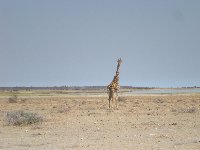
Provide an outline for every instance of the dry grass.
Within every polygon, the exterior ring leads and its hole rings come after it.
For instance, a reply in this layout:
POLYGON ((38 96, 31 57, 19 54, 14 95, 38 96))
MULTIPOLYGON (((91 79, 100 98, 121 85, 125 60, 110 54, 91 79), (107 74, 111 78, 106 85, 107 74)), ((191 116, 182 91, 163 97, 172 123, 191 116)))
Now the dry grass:
POLYGON ((14 95, 8 99, 8 102, 11 103, 17 103, 17 99, 18 99, 17 95, 14 95))
POLYGON ((119 96, 118 99, 119 102, 123 102, 126 103, 127 99, 126 97, 119 96))
POLYGON ((21 111, 17 111, 7 112, 5 116, 5 119, 9 126, 10 125, 16 125, 14 126, 22 125, 26 125, 33 124, 37 122, 39 122, 43 120, 41 116, 40 116, 36 113, 26 112, 19 110, 21 111))
MULTIPOLYGON (((195 149, 199 149, 200 145, 200 129, 200 94, 186 94, 146 95, 138 95, 128 96, 121 94, 119 99, 118 108, 108 108, 108 99, 107 95, 103 96, 85 95, 79 95, 75 96, 68 95, 62 96, 58 95, 45 97, 43 96, 22 96, 18 95, 17 103, 9 104, 7 97, 0 97, 1 100, 0 105, 0 149, 46 149, 50 150, 57 149, 115 149, 179 149, 184 150, 195 149), (21 121, 15 122, 12 120, 21 120, 25 115, 26 111, 35 112, 46 118, 42 123, 36 121, 21 121), (23 110, 22 114, 13 110, 23 110), (25 103, 19 101, 25 98, 25 103), (5 120, 7 124, 5 126, 5 120)), ((28 114, 29 118, 35 118, 28 114)))
POLYGON ((173 108, 172 107, 171 112, 184 113, 194 113, 198 110, 194 107, 190 107, 192 108, 175 108, 177 109, 173 108))

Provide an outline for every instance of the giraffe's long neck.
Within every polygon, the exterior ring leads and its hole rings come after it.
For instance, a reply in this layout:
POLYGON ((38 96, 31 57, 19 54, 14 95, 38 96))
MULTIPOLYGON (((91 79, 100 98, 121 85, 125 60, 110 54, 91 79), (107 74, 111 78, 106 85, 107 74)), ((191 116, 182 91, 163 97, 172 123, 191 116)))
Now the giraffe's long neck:
POLYGON ((115 75, 111 84, 115 85, 115 86, 119 84, 119 73, 120 63, 118 63, 117 68, 115 75))
POLYGON ((115 75, 112 81, 108 86, 107 88, 115 88, 115 89, 119 88, 119 71, 122 60, 120 59, 122 58, 118 59, 117 63, 118 61, 118 63, 115 75))
POLYGON ((116 76, 118 72, 119 74, 120 65, 118 62, 116 73, 116 76))

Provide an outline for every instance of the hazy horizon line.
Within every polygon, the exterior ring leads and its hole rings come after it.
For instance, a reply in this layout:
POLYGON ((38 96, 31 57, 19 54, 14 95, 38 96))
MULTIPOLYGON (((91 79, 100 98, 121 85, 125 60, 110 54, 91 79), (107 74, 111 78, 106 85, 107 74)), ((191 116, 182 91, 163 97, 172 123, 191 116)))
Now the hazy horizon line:
MULTIPOLYGON (((0 88, 52 88, 57 87, 59 88, 64 87, 68 88, 66 87, 106 87, 106 85, 55 85, 53 86, 0 86, 0 88)), ((159 86, 161 87, 157 86, 139 86, 125 85, 121 85, 121 87, 125 87, 136 88, 200 88, 200 86, 195 86, 197 85, 191 86, 159 86)))

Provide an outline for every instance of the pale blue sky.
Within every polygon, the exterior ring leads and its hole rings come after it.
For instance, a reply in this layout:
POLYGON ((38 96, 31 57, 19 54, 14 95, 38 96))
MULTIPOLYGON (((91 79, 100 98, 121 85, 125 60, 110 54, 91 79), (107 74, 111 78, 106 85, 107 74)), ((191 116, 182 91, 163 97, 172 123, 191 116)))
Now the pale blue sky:
POLYGON ((121 68, 120 81, 121 85, 164 87, 191 86, 196 85, 200 87, 200 1, 198 0, 106 0, 34 0, 30 1, 24 0, 0 0, 0 86, 37 86, 84 85, 106 85, 112 80, 116 67, 116 58, 121 57, 124 61, 121 68))

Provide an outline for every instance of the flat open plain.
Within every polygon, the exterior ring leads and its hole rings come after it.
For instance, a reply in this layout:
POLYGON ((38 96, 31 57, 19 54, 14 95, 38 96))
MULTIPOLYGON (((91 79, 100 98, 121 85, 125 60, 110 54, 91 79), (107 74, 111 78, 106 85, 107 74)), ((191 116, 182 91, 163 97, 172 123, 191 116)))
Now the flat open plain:
POLYGON ((124 96, 122 94, 119 99, 118 108, 114 108, 108 109, 108 102, 106 94, 100 95, 77 95, 79 94, 67 95, 45 95, 41 96, 19 94, 16 104, 9 102, 9 96, 4 93, 0 97, 0 149, 11 150, 34 150, 43 149, 47 150, 66 149, 102 149, 108 149, 153 150, 200 150, 200 94, 196 93, 188 94, 144 94, 124 96), (36 123, 36 124, 16 126, 8 125, 5 120, 5 113, 16 110, 20 110, 37 113, 44 118, 43 122, 36 123))

